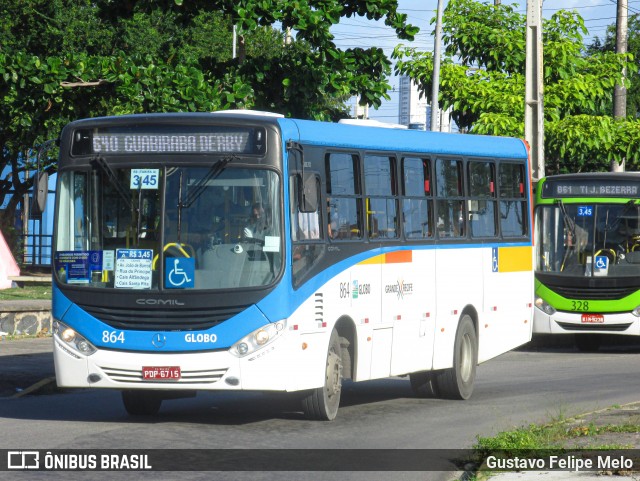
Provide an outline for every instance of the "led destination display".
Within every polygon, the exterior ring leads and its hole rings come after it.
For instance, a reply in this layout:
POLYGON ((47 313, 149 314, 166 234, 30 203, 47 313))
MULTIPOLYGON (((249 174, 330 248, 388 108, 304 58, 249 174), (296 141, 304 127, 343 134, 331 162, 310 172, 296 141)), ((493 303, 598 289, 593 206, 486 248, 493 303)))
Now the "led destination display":
POLYGON ((608 179, 600 177, 601 178, 561 179, 549 179, 544 183, 542 193, 542 198, 569 197, 582 197, 586 196, 595 197, 640 197, 640 176, 637 180, 628 178, 608 179))
POLYGON ((170 153, 193 154, 221 153, 256 154, 264 153, 265 147, 265 133, 263 129, 238 127, 199 126, 191 128, 182 128, 170 129, 157 127, 152 130, 148 126, 143 129, 134 128, 122 129, 83 129, 76 132, 72 149, 73 155, 99 154, 110 155, 135 154, 165 154, 170 153))

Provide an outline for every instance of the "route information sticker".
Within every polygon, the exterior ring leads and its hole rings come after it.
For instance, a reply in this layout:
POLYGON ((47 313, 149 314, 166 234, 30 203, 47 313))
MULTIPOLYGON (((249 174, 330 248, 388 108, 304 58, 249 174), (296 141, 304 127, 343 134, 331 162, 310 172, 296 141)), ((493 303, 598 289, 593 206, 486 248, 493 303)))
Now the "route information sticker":
POLYGON ((145 289, 151 288, 152 282, 152 265, 153 251, 150 249, 118 249, 116 253, 115 288, 145 289))

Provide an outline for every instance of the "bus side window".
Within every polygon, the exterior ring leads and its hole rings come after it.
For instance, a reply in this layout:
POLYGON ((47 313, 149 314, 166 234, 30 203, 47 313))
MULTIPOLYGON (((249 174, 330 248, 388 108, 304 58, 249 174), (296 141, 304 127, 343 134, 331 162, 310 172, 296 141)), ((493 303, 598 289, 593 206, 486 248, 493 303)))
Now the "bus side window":
MULTIPOLYGON (((300 196, 298 191, 301 187, 300 179, 298 175, 291 176, 291 214, 292 240, 297 241, 312 240, 316 240, 320 239, 320 208, 314 212, 302 212, 299 205, 300 196)), ((319 198, 316 205, 320 205, 319 198)), ((319 195, 319 189, 317 191, 319 195)))
POLYGON ((363 238, 363 233, 360 206, 362 195, 359 177, 359 158, 356 154, 340 153, 328 153, 325 158, 328 207, 328 218, 327 231, 331 233, 328 237, 332 240, 353 240, 363 238))
POLYGON ((512 163, 503 162, 499 164, 498 177, 498 190, 500 201, 500 226, 503 237, 522 237, 527 235, 528 231, 528 215, 525 190, 526 186, 524 174, 524 165, 512 163))
POLYGON ((495 237, 497 232, 496 222, 495 179, 495 165, 491 162, 484 162, 470 161, 468 165, 469 193, 470 198, 468 202, 468 206, 471 236, 475 238, 482 237, 495 237))
POLYGON ((392 239, 398 237, 397 190, 395 158, 381 155, 367 155, 364 159, 364 167, 366 198, 366 219, 369 239, 392 239))
POLYGON ((404 197, 402 206, 403 216, 404 234, 407 239, 425 239, 433 236, 433 208, 430 164, 428 159, 414 158, 402 158, 402 193, 404 197))
POLYGON ((292 277, 294 286, 299 287, 324 254, 326 246, 324 242, 320 242, 324 236, 321 226, 322 213, 320 208, 314 212, 301 212, 298 191, 300 187, 299 176, 296 174, 289 177, 290 200, 289 212, 291 224, 291 237, 293 242, 292 251, 292 277))
POLYGON ((440 238, 458 238, 466 236, 465 223, 464 197, 463 182, 463 174, 462 161, 458 160, 442 159, 436 159, 435 164, 436 188, 436 195, 437 199, 436 204, 437 217, 436 228, 440 238))

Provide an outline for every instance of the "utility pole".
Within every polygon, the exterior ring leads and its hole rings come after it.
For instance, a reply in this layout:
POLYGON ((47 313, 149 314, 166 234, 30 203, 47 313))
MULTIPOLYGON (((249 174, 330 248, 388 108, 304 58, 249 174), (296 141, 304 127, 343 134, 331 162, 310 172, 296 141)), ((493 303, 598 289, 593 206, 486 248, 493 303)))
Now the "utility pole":
POLYGON ((233 26, 232 37, 232 58, 236 59, 237 55, 237 31, 235 23, 233 26))
MULTIPOLYGON (((624 54, 627 53, 628 33, 628 0, 617 0, 616 33, 616 53, 624 54)), ((623 71, 623 81, 614 86, 613 111, 614 119, 626 119, 627 92, 624 83, 627 73, 625 68, 623 71)), ((611 161, 611 172, 623 172, 625 169, 625 163, 626 159, 623 158, 620 163, 614 160, 611 161)))
POLYGON ((434 43, 433 72, 432 94, 431 117, 431 129, 433 132, 438 124, 439 116, 438 96, 439 94, 440 59, 440 47, 442 31, 443 0, 438 0, 435 36, 434 43))
POLYGON ((525 84, 525 138, 530 148, 534 184, 545 175, 544 150, 544 118, 543 95, 543 58, 542 35, 542 0, 527 0, 526 35, 526 61, 525 84))

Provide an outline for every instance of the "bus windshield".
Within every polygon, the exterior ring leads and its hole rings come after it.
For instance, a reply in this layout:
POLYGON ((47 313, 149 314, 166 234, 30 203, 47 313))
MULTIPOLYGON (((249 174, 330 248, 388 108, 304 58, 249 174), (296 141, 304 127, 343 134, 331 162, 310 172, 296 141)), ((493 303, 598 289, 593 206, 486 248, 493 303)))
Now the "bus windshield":
POLYGON ((57 249, 55 255, 55 271, 59 282, 102 288, 131 289, 222 289, 265 286, 274 282, 282 267, 280 182, 277 173, 266 169, 237 168, 227 159, 219 160, 208 166, 166 166, 155 168, 109 165, 102 159, 96 161, 91 169, 69 170, 61 173, 58 197, 57 249))
POLYGON ((581 276, 633 277, 640 275, 640 208, 633 200, 625 204, 615 203, 601 203, 567 204, 559 201, 552 205, 542 205, 537 207, 537 243, 541 253, 537 257, 537 271, 557 274, 570 277, 581 276))

